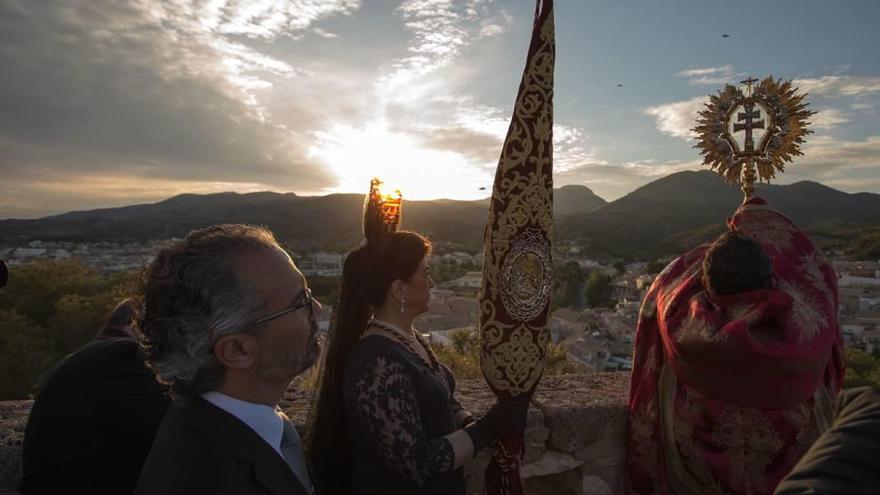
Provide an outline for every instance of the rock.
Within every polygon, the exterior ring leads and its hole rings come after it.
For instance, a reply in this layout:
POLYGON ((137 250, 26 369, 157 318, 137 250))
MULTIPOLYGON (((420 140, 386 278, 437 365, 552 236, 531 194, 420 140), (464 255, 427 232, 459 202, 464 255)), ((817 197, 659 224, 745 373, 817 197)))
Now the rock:
POLYGON ((538 407, 530 407, 525 434, 525 450, 522 463, 527 464, 533 462, 542 456, 547 449, 546 443, 550 435, 550 431, 545 424, 543 413, 538 407))
POLYGON ((608 483, 596 476, 590 475, 583 475, 581 486, 581 493, 585 495, 612 495, 614 493, 608 483))
MULTIPOLYGON (((582 493, 611 494, 620 485, 624 466, 624 445, 629 375, 621 373, 596 373, 587 375, 548 376, 543 378, 530 408, 525 437, 526 451, 524 455, 522 473, 527 494, 576 495, 582 493)), ((21 476, 21 444, 28 414, 34 401, 0 401, 0 495, 13 495, 21 476)), ((458 381, 458 400, 475 415, 485 412, 496 400, 483 380, 463 380, 458 381)), ((475 495, 482 492, 483 477, 490 453, 485 450, 464 466, 467 493, 475 495)), ((280 404, 298 426, 305 424, 310 396, 293 388, 280 404)))
POLYGON ((543 476, 565 472, 581 466, 583 462, 576 459, 571 455, 566 453, 548 450, 540 458, 533 462, 522 466, 520 472, 522 477, 526 478, 538 476, 543 476))
POLYGON ((580 472, 576 469, 567 472, 545 476, 538 476, 524 479, 524 492, 530 495, 578 495, 582 493, 581 483, 582 479, 580 472))
POLYGON ((600 440, 607 434, 616 434, 626 423, 629 375, 621 373, 597 373, 585 375, 566 375, 546 377, 539 388, 535 401, 544 413, 545 423, 550 429, 548 447, 557 450, 573 454, 600 440))

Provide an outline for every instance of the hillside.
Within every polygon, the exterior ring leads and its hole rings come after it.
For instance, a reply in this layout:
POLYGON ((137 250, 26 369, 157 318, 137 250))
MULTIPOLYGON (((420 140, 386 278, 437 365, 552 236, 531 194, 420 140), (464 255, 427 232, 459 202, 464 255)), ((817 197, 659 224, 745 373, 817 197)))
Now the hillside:
MULTIPOLYGON (((161 238, 180 237, 192 229, 218 223, 242 222, 266 225, 284 242, 299 249, 349 249, 360 241, 360 213, 364 197, 356 194, 339 194, 311 197, 265 192, 248 194, 224 193, 205 195, 184 194, 157 203, 69 213, 35 220, 0 220, 0 244, 19 244, 29 240, 110 241, 124 242, 161 238)), ((740 191, 723 183, 716 175, 708 171, 676 173, 648 184, 615 201, 607 203, 583 186, 565 186, 554 191, 557 240, 581 242, 590 254, 639 259, 675 253, 717 235, 724 227, 724 221, 743 199, 740 191)), ((869 193, 848 194, 813 182, 806 181, 788 185, 759 185, 758 193, 823 242, 841 242, 857 238, 866 229, 880 227, 880 195, 869 193)), ((471 201, 438 200, 434 201, 407 201, 404 208, 403 227, 421 232, 450 247, 476 252, 480 249, 486 216, 487 200, 471 201)))

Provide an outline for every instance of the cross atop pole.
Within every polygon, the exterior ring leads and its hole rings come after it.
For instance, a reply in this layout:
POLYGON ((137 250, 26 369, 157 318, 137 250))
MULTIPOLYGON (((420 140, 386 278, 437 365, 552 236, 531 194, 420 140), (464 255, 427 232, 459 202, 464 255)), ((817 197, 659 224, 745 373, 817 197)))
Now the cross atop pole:
POLYGON ((752 93, 752 84, 753 84, 759 81, 760 80, 753 78, 755 77, 750 77, 750 78, 739 82, 742 84, 746 84, 747 86, 747 97, 751 97, 752 93))

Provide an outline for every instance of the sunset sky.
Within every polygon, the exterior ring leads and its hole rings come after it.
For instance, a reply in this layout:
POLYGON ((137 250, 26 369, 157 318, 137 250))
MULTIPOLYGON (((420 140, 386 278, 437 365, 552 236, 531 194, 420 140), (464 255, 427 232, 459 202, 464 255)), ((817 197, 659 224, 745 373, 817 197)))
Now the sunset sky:
MULTIPOLYGON (((534 7, 532 0, 346 0, 125 2, 105 0, 57 1, 0 0, 0 218, 31 218, 69 211, 156 201, 184 192, 286 190, 305 195, 366 191, 374 174, 400 186, 408 199, 475 199, 488 194, 479 188, 490 185, 523 67, 534 7)), ((670 172, 700 169, 689 131, 705 97, 727 83, 770 74, 797 82, 817 112, 803 157, 795 161, 780 183, 811 179, 842 190, 880 192, 880 2, 873 0, 677 1, 557 0, 556 128, 555 184, 584 184, 609 201, 670 172)))

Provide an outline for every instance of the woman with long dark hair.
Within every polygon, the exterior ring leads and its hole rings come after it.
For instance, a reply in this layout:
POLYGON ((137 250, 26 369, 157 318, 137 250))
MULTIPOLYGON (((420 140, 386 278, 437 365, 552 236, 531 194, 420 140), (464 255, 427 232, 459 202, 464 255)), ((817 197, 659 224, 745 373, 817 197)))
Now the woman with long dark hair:
POLYGON ((378 191, 378 180, 373 181, 365 208, 364 243, 347 255, 344 264, 340 297, 332 321, 314 401, 310 412, 307 448, 315 479, 322 495, 361 494, 465 494, 461 465, 481 449, 508 432, 521 431, 525 423, 527 403, 502 411, 497 405, 476 421, 454 398, 455 380, 449 369, 438 361, 430 346, 412 326, 414 318, 429 309, 431 282, 427 267, 432 244, 424 237, 416 233, 396 230, 399 223, 399 200, 385 201, 378 191))

